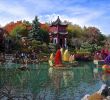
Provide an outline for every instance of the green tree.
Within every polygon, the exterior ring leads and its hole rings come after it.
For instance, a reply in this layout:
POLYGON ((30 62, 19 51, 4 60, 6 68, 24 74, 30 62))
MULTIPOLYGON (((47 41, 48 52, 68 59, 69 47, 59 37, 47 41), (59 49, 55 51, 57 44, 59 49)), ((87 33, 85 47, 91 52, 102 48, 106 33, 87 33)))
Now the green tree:
POLYGON ((94 27, 85 27, 85 25, 82 29, 79 25, 72 25, 70 22, 67 28, 68 34, 68 39, 67 37, 68 41, 68 46, 78 48, 82 45, 82 43, 88 42, 90 44, 94 44, 95 45, 96 44, 98 46, 104 45, 104 42, 103 42, 106 38, 100 31, 98 28, 94 27))
POLYGON ((29 37, 30 37, 36 40, 40 40, 41 42, 41 39, 39 35, 40 28, 40 24, 38 20, 38 17, 36 15, 35 18, 32 23, 32 29, 30 30, 29 37))
POLYGON ((31 23, 29 21, 23 20, 23 24, 25 24, 27 26, 31 26, 31 23))
POLYGON ((91 53, 101 49, 101 46, 98 46, 96 43, 92 44, 87 43, 89 42, 86 42, 82 43, 82 44, 80 48, 80 51, 85 52, 91 52, 91 53))
POLYGON ((19 25, 15 27, 12 31, 10 35, 14 38, 17 38, 23 36, 27 36, 28 34, 28 32, 25 26, 23 25, 19 25))
POLYGON ((41 42, 36 40, 32 40, 31 43, 31 49, 37 51, 37 52, 41 51, 42 47, 42 43, 41 42))
POLYGON ((78 38, 82 36, 82 32, 83 32, 81 27, 79 25, 73 24, 75 25, 69 24, 67 28, 68 34, 72 37, 77 37, 78 38))
POLYGON ((40 29, 39 32, 39 36, 43 43, 44 42, 48 44, 49 42, 49 35, 47 31, 43 29, 40 29))
POLYGON ((78 48, 80 47, 82 40, 83 32, 82 28, 78 25, 74 24, 76 25, 72 25, 70 22, 67 28, 68 34, 67 42, 68 40, 68 46, 78 48))
POLYGON ((38 20, 37 16, 36 16, 32 23, 32 29, 30 30, 29 37, 30 37, 38 41, 45 42, 45 43, 49 43, 49 35, 47 29, 47 27, 43 27, 43 29, 40 25, 40 22, 38 20))

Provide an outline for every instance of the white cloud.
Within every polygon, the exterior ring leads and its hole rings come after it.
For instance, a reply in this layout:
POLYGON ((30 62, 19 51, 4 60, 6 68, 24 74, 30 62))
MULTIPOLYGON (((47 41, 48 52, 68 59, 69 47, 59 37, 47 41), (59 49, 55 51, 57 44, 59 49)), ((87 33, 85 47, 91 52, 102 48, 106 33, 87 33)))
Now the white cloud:
POLYGON ((32 17, 28 11, 29 10, 25 7, 21 5, 18 5, 18 3, 14 2, 11 3, 7 2, 1 0, 0 3, 0 12, 1 16, 0 14, 0 19, 3 19, 1 20, 0 21, 1 26, 3 26, 8 23, 14 21, 20 20, 24 20, 25 19, 30 21, 31 19, 32 21, 32 17))
POLYGON ((89 0, 82 0, 78 1, 80 0, 69 1, 73 4, 68 6, 67 5, 68 3, 69 5, 68 0, 64 0, 66 1, 62 0, 57 1, 55 0, 56 1, 48 0, 25 0, 28 2, 36 5, 35 8, 36 8, 36 12, 40 13, 39 14, 39 18, 42 22, 46 22, 44 21, 49 22, 55 20, 58 15, 59 15, 62 20, 67 20, 73 23, 74 24, 78 24, 82 26, 86 25, 90 25, 92 21, 92 20, 97 19, 97 18, 102 16, 103 15, 105 11, 104 10, 100 10, 100 12, 97 7, 97 11, 95 8, 90 8, 83 6, 75 4, 76 2, 81 3, 87 2, 89 0), (45 11, 45 14, 42 15, 42 13, 44 13, 45 11))
MULTIPOLYGON (((90 26, 94 26, 100 29, 102 29, 102 27, 96 24, 91 23, 95 20, 94 19, 100 18, 104 13, 103 11, 92 11, 92 13, 89 11, 82 11, 85 13, 79 16, 74 16, 74 12, 72 15, 71 13, 71 16, 64 14, 54 14, 56 13, 52 14, 51 14, 43 16, 39 16, 39 18, 41 22, 46 22, 44 21, 51 23, 51 22, 56 20, 59 15, 61 17, 59 18, 63 21, 66 20, 70 22, 72 22, 72 24, 77 24, 81 26, 81 27, 88 26, 86 27, 90 26)), ((106 34, 108 32, 104 32, 104 30, 101 32, 106 34)))
POLYGON ((15 16, 24 16, 28 15, 28 11, 24 8, 26 7, 21 6, 16 3, 10 3, 10 4, 7 2, 0 1, 0 12, 2 12, 15 16))
POLYGON ((54 14, 42 16, 39 17, 41 22, 46 22, 44 21, 48 22, 55 21, 56 20, 59 15, 61 17, 59 18, 63 21, 66 20, 73 23, 74 24, 78 24, 82 26, 89 25, 87 26, 91 25, 93 25, 89 23, 95 18, 97 18, 101 16, 102 14, 103 16, 103 12, 95 12, 95 11, 92 13, 88 13, 84 15, 76 16, 74 16, 74 12, 72 15, 71 13, 71 16, 63 14, 62 15, 60 14, 54 14))
MULTIPOLYGON (((108 15, 108 10, 109 10, 105 5, 97 7, 92 7, 81 5, 81 3, 84 3, 84 1, 86 5, 88 0, 70 0, 72 1, 64 0, 30 0, 25 0, 21 2, 21 0, 15 0, 17 1, 11 0, 0 0, 0 18, 0 23, 2 26, 11 21, 24 20, 24 19, 27 20, 32 21, 36 15, 38 16, 41 22, 49 22, 53 21, 57 19, 57 16, 60 16, 61 20, 66 20, 73 23, 73 24, 77 24, 83 26, 91 26, 91 25, 99 27, 103 28, 103 22, 104 21, 100 20, 101 22, 100 27, 99 24, 100 23, 98 19, 102 19, 104 18, 102 17, 106 12, 108 15), (11 2, 12 1, 14 2, 11 2)), ((109 22, 107 20, 104 24, 105 24, 109 22)), ((105 30, 105 27, 102 29, 105 30)), ((109 15, 108 18, 110 18, 109 15)))

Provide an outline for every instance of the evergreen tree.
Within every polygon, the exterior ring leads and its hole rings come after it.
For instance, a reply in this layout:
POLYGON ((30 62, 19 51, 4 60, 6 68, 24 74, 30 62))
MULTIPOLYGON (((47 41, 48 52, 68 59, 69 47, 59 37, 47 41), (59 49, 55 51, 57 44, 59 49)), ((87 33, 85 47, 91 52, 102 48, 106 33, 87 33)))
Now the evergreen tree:
POLYGON ((30 37, 36 40, 41 40, 39 35, 40 25, 39 20, 38 22, 38 17, 36 15, 35 18, 32 23, 32 29, 30 31, 29 37, 30 37))
POLYGON ((44 42, 48 44, 49 42, 49 35, 47 31, 43 29, 40 29, 39 32, 39 36, 42 42, 44 42))

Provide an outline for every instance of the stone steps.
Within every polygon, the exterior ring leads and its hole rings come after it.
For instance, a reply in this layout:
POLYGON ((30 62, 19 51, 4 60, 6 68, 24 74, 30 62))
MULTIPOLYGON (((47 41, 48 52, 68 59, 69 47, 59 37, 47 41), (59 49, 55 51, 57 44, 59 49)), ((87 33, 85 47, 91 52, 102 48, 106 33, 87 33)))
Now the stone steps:
POLYGON ((11 54, 5 54, 5 61, 7 62, 11 62, 13 59, 13 55, 11 54))

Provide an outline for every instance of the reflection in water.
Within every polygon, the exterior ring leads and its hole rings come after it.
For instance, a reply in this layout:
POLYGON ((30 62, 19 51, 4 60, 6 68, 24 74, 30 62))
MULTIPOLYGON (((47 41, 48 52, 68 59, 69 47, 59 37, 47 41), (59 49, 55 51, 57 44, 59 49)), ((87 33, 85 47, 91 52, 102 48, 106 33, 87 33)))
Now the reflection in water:
MULTIPOLYGON (((0 69, 0 86, 6 85, 6 82, 10 82, 10 84, 17 88, 20 92, 21 90, 23 91, 19 93, 31 93, 36 95, 36 99, 35 100, 74 100, 81 100, 82 97, 86 94, 90 94, 98 90, 104 82, 105 83, 110 84, 110 75, 104 74, 101 72, 94 73, 93 68, 93 63, 81 63, 78 67, 67 69, 55 69, 51 67, 49 69, 47 64, 39 64, 38 66, 34 65, 29 65, 30 70, 28 71, 19 71, 15 69, 16 68, 11 69, 11 68, 6 70, 4 69, 0 69), (6 73, 8 74, 3 74, 6 73)), ((13 65, 13 67, 17 66, 15 65, 13 65)), ((17 90, 16 92, 19 94, 17 90)), ((33 99, 28 99, 31 100, 33 99)))
POLYGON ((55 87, 56 85, 58 89, 58 86, 59 88, 61 84, 63 84, 65 88, 67 86, 73 81, 74 77, 74 72, 71 70, 56 70, 51 67, 49 69, 49 75, 52 81, 55 81, 53 82, 55 87))
POLYGON ((98 69, 100 68, 95 68, 93 69, 94 79, 97 80, 102 80, 102 78, 103 72, 98 69))
POLYGON ((107 84, 109 87, 110 85, 110 74, 108 73, 103 73, 102 78, 102 79, 106 85, 107 84))
POLYGON ((94 75, 94 79, 97 80, 101 80, 102 81, 109 86, 110 86, 110 73, 106 73, 102 71, 99 70, 101 69, 95 68, 93 70, 94 75))
MULTIPOLYGON (((65 100, 81 100, 79 99, 87 93, 85 92, 91 93, 96 91, 94 90, 98 90, 99 87, 100 89, 100 87, 102 83, 102 82, 95 81, 94 78, 93 71, 90 67, 86 65, 86 67, 84 68, 79 68, 81 67, 76 68, 66 69, 59 69, 49 68, 49 75, 51 80, 51 84, 53 85, 55 92, 55 93, 58 97, 56 98, 61 98, 65 100), (90 89, 92 88, 93 90, 90 89), (68 99, 65 99, 66 98, 68 99)), ((97 79, 100 77, 96 77, 97 79)))
POLYGON ((49 69, 49 74, 51 81, 52 86, 54 87, 55 93, 57 95, 59 95, 60 91, 61 82, 62 76, 62 72, 58 73, 60 72, 57 72, 58 70, 55 71, 55 69, 51 67, 49 69))
POLYGON ((71 83, 73 81, 74 77, 74 72, 70 70, 66 70, 68 71, 63 71, 63 77, 64 85, 65 87, 69 85, 69 83, 71 83))
POLYGON ((51 77, 52 79, 53 73, 53 68, 51 66, 48 71, 50 79, 51 77))
POLYGON ((62 69, 64 70, 58 70, 57 68, 57 70, 53 68, 49 68, 49 74, 51 81, 52 86, 53 86, 55 92, 55 96, 56 98, 54 99, 58 99, 59 96, 61 96, 62 92, 67 88, 71 87, 72 84, 75 84, 73 83, 74 77, 74 72, 71 70, 66 70, 62 69))

